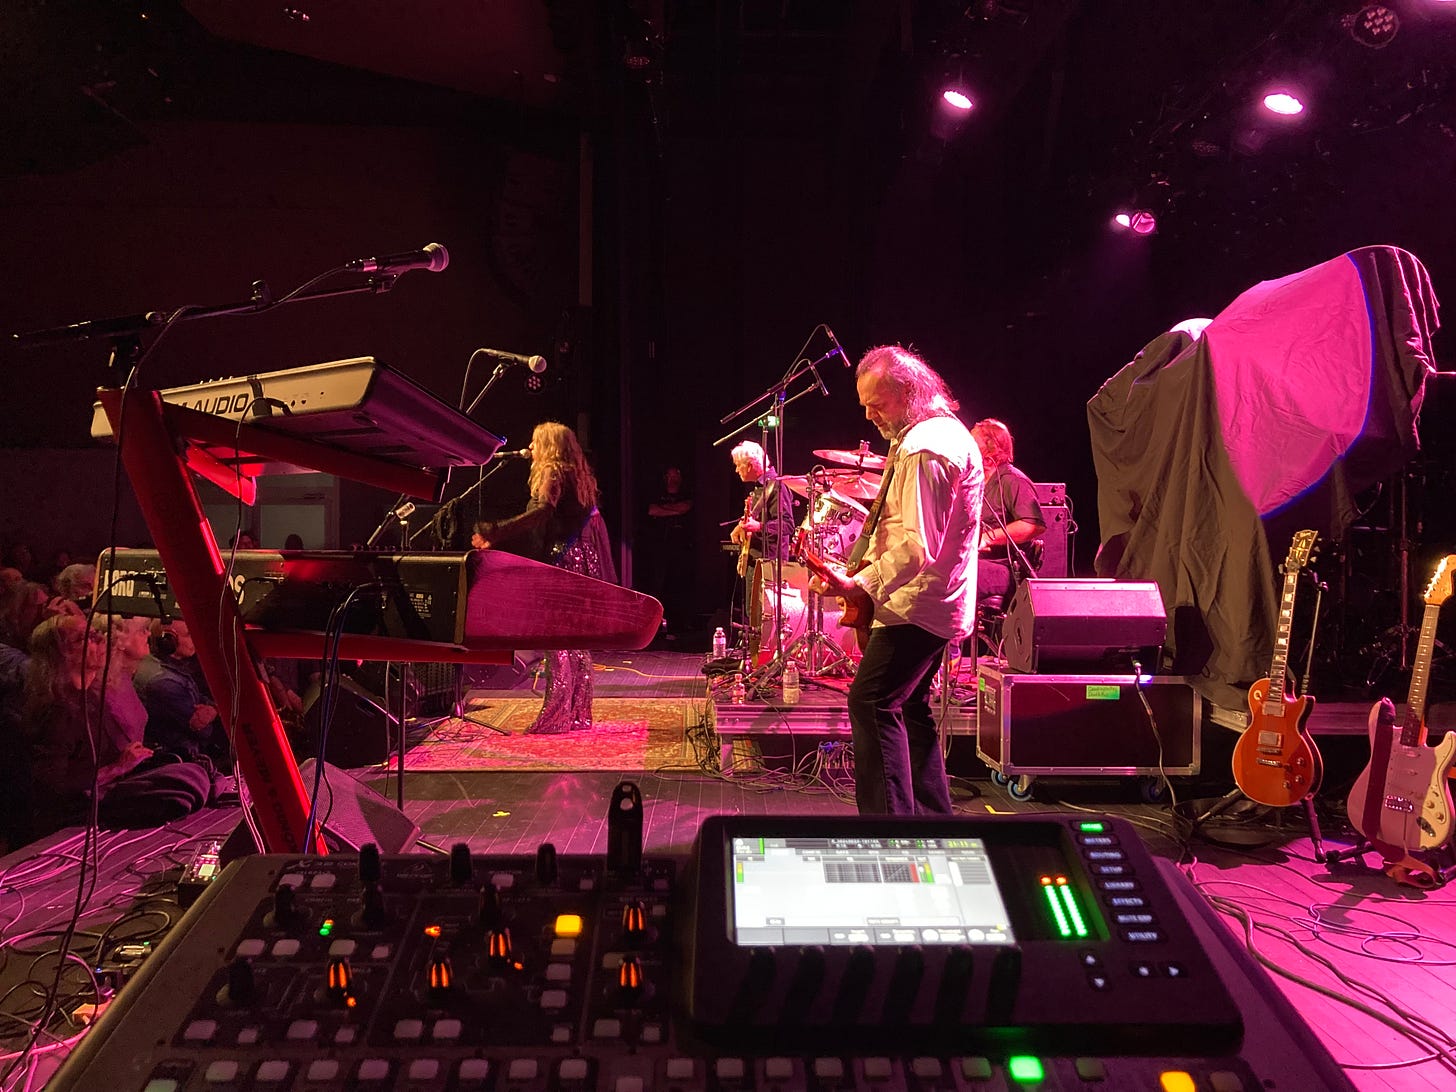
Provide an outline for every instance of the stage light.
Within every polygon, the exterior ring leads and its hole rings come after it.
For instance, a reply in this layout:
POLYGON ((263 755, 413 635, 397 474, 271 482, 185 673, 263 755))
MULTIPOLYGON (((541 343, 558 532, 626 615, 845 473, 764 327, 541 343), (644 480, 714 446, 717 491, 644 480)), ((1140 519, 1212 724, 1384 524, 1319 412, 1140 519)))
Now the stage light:
POLYGON ((1129 230, 1139 235, 1149 235, 1155 232, 1157 227, 1156 217, 1151 211, 1144 209, 1118 212, 1113 218, 1114 224, 1121 229, 1129 230))
POLYGON ((1341 21, 1353 40, 1370 48, 1378 49, 1387 46, 1396 38, 1400 28, 1400 19, 1396 12, 1383 4, 1368 4, 1356 13, 1345 16, 1341 21))
POLYGON ((964 91, 958 88, 952 87, 944 90, 941 97, 943 104, 961 113, 967 113, 973 108, 974 103, 964 91))
POLYGON ((1272 113, 1283 116, 1295 116, 1304 112, 1305 106, 1301 99, 1287 91, 1275 91, 1265 95, 1262 101, 1265 109, 1272 113))

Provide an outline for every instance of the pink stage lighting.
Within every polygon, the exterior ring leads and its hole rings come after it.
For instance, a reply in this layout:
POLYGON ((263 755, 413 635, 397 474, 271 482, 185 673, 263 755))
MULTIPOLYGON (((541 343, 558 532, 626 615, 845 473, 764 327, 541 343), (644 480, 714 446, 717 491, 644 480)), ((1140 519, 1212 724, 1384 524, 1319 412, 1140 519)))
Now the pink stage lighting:
POLYGON ((1298 97, 1287 91, 1277 91, 1265 95, 1263 99, 1263 105, 1266 110, 1282 116, 1295 116, 1304 112, 1306 106, 1298 97))
POLYGON ((949 88, 942 92, 942 102, 957 111, 968 112, 973 108, 974 103, 964 91, 956 88, 949 88))
POLYGON ((1113 218, 1113 223, 1121 229, 1128 230, 1140 235, 1150 235, 1156 231, 1157 223, 1155 215, 1147 210, 1135 210, 1130 212, 1124 211, 1117 213, 1113 218))

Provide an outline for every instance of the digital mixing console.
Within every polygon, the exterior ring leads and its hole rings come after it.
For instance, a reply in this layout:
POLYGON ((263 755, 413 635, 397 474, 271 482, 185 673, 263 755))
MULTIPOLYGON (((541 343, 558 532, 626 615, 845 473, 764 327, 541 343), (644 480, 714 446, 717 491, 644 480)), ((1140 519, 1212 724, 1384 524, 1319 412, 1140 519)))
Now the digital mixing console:
POLYGON ((54 1077, 51 1089, 108 1092, 365 1092, 399 1088, 427 1092, 744 1092, 748 1090, 894 1092, 1097 1089, 1227 1092, 1350 1088, 1344 1076, 1270 983, 1172 869, 1155 863, 1129 825, 1116 819, 1041 815, 1002 818, 885 820, 744 816, 708 818, 689 861, 645 857, 614 828, 607 858, 563 855, 543 844, 534 856, 473 855, 461 844, 448 855, 256 856, 236 861, 216 879, 54 1077))

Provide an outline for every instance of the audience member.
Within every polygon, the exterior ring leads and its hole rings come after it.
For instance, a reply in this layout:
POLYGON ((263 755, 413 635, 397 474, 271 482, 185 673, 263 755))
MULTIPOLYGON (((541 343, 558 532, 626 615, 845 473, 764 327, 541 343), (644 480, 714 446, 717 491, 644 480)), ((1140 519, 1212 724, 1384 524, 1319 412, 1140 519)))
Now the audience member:
POLYGON ((185 620, 175 619, 166 623, 153 621, 151 631, 151 655, 142 660, 135 674, 136 687, 147 709, 147 744, 156 750, 165 751, 190 759, 204 755, 223 768, 229 766, 229 742, 215 708, 200 681, 200 673, 196 671, 196 648, 185 620))

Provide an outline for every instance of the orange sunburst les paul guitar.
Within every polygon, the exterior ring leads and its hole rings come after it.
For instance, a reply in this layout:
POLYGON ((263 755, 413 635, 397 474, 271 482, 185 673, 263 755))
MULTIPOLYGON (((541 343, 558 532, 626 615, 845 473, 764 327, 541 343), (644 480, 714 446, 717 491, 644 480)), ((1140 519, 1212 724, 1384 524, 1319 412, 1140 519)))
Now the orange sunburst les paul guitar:
MULTIPOLYGON (((836 596, 840 607, 839 625, 853 630, 858 648, 863 652, 867 643, 874 610, 874 602, 866 597, 852 599, 836 596)), ((835 574, 835 570, 821 557, 808 548, 808 531, 803 527, 795 532, 790 544, 789 554, 792 559, 800 562, 821 580, 829 581, 835 574)), ((850 575, 862 565, 852 570, 845 574, 850 575)))
POLYGON ((1318 532, 1308 529, 1296 533, 1284 566, 1284 582, 1279 611, 1279 619, 1269 675, 1251 686, 1248 697, 1252 720, 1235 745, 1231 767, 1237 787, 1249 798, 1266 806, 1281 807, 1295 805, 1317 790, 1323 775, 1322 759, 1305 726, 1315 703, 1311 696, 1293 696, 1286 691, 1288 651, 1299 572, 1311 561, 1318 532))
POLYGON ((1426 693, 1440 607, 1452 594, 1456 555, 1449 555, 1440 562, 1424 594, 1424 612, 1404 715, 1397 727, 1396 707, 1384 697, 1371 710, 1369 721, 1371 761, 1355 782, 1347 804, 1350 821, 1386 860, 1425 874, 1432 869, 1408 856, 1412 851, 1436 849, 1451 838, 1453 802, 1447 779, 1456 756, 1456 732, 1448 733, 1435 748, 1426 745, 1426 693))

